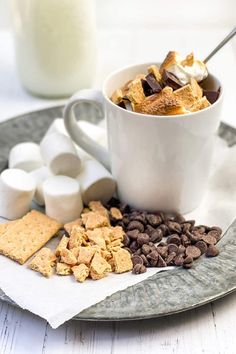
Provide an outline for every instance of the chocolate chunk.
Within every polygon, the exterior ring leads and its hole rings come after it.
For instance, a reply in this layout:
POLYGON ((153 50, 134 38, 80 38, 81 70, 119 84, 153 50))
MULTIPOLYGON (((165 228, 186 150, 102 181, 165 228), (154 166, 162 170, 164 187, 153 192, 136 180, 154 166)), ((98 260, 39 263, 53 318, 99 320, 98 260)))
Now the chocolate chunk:
POLYGON ((195 246, 188 246, 186 249, 186 255, 192 257, 194 259, 196 259, 200 257, 201 256, 201 252, 199 248, 195 246))
POLYGON ((124 109, 126 109, 126 107, 124 101, 121 101, 121 102, 117 104, 118 106, 124 109))
POLYGON ((137 255, 133 255, 132 258, 133 266, 135 266, 137 264, 141 264, 142 265, 143 264, 143 260, 141 256, 137 255))
POLYGON ((203 96, 206 96, 207 100, 212 104, 216 102, 219 96, 219 92, 218 91, 204 90, 203 91, 203 96))
POLYGON ((203 241, 202 240, 198 241, 195 245, 196 247, 200 249, 202 255, 203 254, 207 251, 207 244, 203 241))
POLYGON ((128 231, 136 229, 140 231, 138 232, 143 232, 144 230, 144 226, 141 222, 137 221, 130 221, 127 227, 127 230, 130 230, 128 231))
POLYGON ((141 80, 142 86, 144 94, 146 97, 151 96, 153 94, 153 90, 152 89, 146 80, 142 79, 141 80))
POLYGON ((136 264, 133 269, 132 272, 132 273, 137 275, 138 274, 145 273, 146 271, 146 267, 144 265, 140 264, 136 264))
POLYGON ((152 89, 153 93, 159 93, 162 89, 161 85, 159 84, 154 75, 155 74, 150 73, 145 77, 146 81, 151 89, 152 89))
POLYGON ((174 90, 176 90, 183 86, 176 76, 166 70, 164 70, 163 73, 162 78, 164 86, 168 86, 172 88, 174 90))
POLYGON ((213 245, 209 245, 209 246, 206 252, 206 256, 209 257, 214 257, 218 255, 219 253, 219 251, 217 247, 213 245))

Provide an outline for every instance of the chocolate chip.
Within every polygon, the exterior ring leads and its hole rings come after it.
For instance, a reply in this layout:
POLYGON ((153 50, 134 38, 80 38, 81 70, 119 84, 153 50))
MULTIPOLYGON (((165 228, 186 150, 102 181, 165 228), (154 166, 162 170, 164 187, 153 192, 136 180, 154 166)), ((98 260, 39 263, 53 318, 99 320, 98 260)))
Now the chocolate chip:
POLYGON ((141 222, 137 221, 130 221, 127 227, 127 230, 130 230, 128 231, 136 229, 140 231, 138 232, 143 232, 144 230, 144 226, 141 222))
POLYGON ((206 252, 206 256, 209 257, 214 257, 218 255, 219 253, 219 251, 217 247, 211 244, 211 246, 210 244, 206 252))
POLYGON ((147 259, 149 260, 153 259, 154 260, 158 260, 159 255, 157 251, 155 250, 153 251, 146 256, 147 259))
POLYGON ((202 236, 202 234, 201 234, 196 231, 195 232, 193 231, 191 232, 187 231, 186 234, 189 239, 192 242, 190 243, 195 243, 200 240, 201 240, 202 236))
POLYGON ((121 204, 120 204, 119 208, 122 214, 129 213, 130 212, 130 208, 128 204, 123 203, 121 204))
POLYGON ((134 215, 133 214, 130 218, 130 221, 138 221, 145 225, 146 224, 146 220, 145 215, 143 212, 142 214, 134 215))
POLYGON ((143 254, 140 255, 140 256, 142 259, 143 260, 143 264, 147 267, 149 266, 149 263, 145 255, 143 254))
POLYGON ((130 244, 130 238, 126 235, 128 234, 124 234, 123 239, 123 243, 125 247, 128 247, 130 244))
POLYGON ((167 265, 163 258, 159 255, 158 262, 157 263, 157 267, 166 267, 167 265))
POLYGON ((137 255, 133 255, 131 259, 132 259, 133 265, 134 266, 137 264, 143 264, 143 260, 141 256, 137 255))
POLYGON ((178 234, 172 234, 172 235, 168 237, 167 242, 168 244, 173 243, 173 244, 180 245, 181 241, 181 240, 178 234))
POLYGON ((203 96, 206 96, 207 100, 212 104, 216 102, 219 96, 219 92, 218 91, 204 90, 203 91, 203 96))
POLYGON ((186 222, 182 224, 182 231, 184 234, 188 231, 191 231, 192 229, 192 224, 187 222, 186 222))
POLYGON ((186 249, 183 245, 179 245, 177 253, 179 255, 180 254, 184 254, 186 250, 186 249))
POLYGON ((188 269, 192 267, 193 263, 193 258, 189 256, 188 256, 184 259, 183 266, 183 267, 188 269))
POLYGON ((148 255, 151 251, 151 247, 149 245, 145 244, 143 244, 141 250, 142 248, 142 252, 144 255, 148 255))
POLYGON ((174 260, 175 265, 178 266, 182 266, 184 261, 184 259, 183 254, 180 254, 176 256, 174 260))
POLYGON ((160 256, 164 258, 166 258, 168 255, 168 247, 166 246, 157 246, 156 249, 160 256))
POLYGON ((207 244, 203 241, 202 240, 198 241, 195 245, 201 252, 201 254, 204 254, 207 250, 207 244))
POLYGON ((184 223, 185 223, 186 220, 185 219, 181 214, 177 213, 174 218, 174 221, 181 224, 184 223))
POLYGON ((198 234, 202 234, 206 233, 206 228, 203 226, 197 226, 193 227, 192 233, 195 234, 195 233, 198 234))
POLYGON ((221 228, 220 231, 215 229, 211 229, 213 230, 209 231, 207 235, 210 235, 212 236, 216 239, 217 243, 220 239, 222 232, 221 228))
POLYGON ((141 255, 142 254, 142 250, 140 248, 136 250, 133 254, 134 255, 141 255))
POLYGON ((136 264, 133 269, 132 272, 132 273, 137 275, 138 274, 145 273, 146 271, 146 267, 144 265, 140 264, 136 264))
POLYGON ((153 227, 157 227, 157 226, 161 225, 162 221, 161 217, 159 215, 151 214, 147 214, 146 217, 147 223, 153 227))
POLYGON ((191 242, 187 236, 186 234, 182 234, 184 235, 180 235, 182 236, 180 237, 182 245, 186 247, 191 244, 191 242))
POLYGON ((163 233, 161 229, 155 229, 157 230, 153 230, 150 235, 150 241, 155 243, 156 242, 162 241, 161 240, 163 236, 163 233))
POLYGON ((127 230, 126 234, 130 239, 136 240, 140 232, 138 231, 140 230, 135 229, 134 230, 128 231, 127 230))
POLYGON ((168 246, 168 252, 170 253, 175 252, 177 254, 179 248, 176 244, 170 243, 168 246))
POLYGON ((216 238, 213 236, 209 234, 205 235, 202 235, 202 240, 204 241, 209 245, 215 245, 217 242, 216 238))
POLYGON ((166 224, 170 232, 172 232, 181 233, 182 229, 181 225, 178 223, 174 221, 169 220, 165 222, 167 223, 166 224))
POLYGON ((165 86, 169 86, 170 87, 174 90, 175 90, 183 86, 176 76, 166 70, 164 70, 162 75, 162 79, 165 86))
POLYGON ((165 224, 161 224, 158 228, 159 229, 161 229, 163 233, 163 236, 165 236, 169 234, 169 230, 167 226, 165 224))
POLYGON ((147 233, 150 237, 151 235, 151 233, 156 230, 156 229, 151 226, 152 225, 147 225, 145 229, 145 233, 147 233))
POLYGON ((136 241, 132 241, 129 247, 132 253, 136 252, 139 248, 139 246, 136 241))
POLYGON ((177 253, 173 252, 171 253, 167 256, 166 260, 165 260, 167 265, 173 265, 174 264, 174 260, 176 256, 176 254, 177 253))
POLYGON ((192 268, 193 264, 193 262, 189 263, 186 263, 188 264, 183 263, 183 267, 186 269, 188 269, 192 268))
POLYGON ((192 257, 194 259, 196 259, 200 257, 201 256, 201 252, 199 248, 195 246, 188 246, 186 249, 186 255, 192 257))
POLYGON ((148 234, 144 233, 139 233, 137 240, 138 245, 142 246, 144 244, 148 244, 150 240, 150 238, 148 234))

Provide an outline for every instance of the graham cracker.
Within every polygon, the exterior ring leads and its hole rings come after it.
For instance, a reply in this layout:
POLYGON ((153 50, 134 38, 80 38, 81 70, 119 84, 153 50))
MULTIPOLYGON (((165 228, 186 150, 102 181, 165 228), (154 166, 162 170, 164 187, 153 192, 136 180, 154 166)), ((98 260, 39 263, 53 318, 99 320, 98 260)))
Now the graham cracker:
POLYGON ((28 213, 21 219, 9 225, 4 233, 0 236, 0 253, 16 261, 21 264, 24 264, 30 257, 47 243, 57 232, 61 228, 61 224, 45 215, 35 210, 28 213))

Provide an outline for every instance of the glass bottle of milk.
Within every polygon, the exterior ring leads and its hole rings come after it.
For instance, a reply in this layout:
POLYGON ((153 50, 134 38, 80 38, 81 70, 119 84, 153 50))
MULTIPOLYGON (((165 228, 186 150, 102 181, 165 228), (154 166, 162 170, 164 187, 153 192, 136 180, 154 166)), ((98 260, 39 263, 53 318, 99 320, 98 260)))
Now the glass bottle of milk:
POLYGON ((11 0, 14 26, 16 59, 20 78, 25 88, 32 93, 38 95, 48 97, 59 97, 68 96, 80 89, 91 87, 94 78, 96 61, 95 20, 95 12, 93 0, 11 0))

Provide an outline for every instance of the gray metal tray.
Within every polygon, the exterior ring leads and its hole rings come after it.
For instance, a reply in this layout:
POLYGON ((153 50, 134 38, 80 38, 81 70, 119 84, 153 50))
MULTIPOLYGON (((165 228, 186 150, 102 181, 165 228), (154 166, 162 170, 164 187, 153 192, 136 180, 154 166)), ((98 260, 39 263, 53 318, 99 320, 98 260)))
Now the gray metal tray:
MULTIPOLYGON (((202 305, 224 296, 236 290, 236 220, 226 232, 218 245, 221 251, 219 256, 211 259, 203 257, 194 262, 194 267, 189 270, 177 268, 168 272, 159 273, 138 284, 116 293, 97 304, 83 311, 73 318, 76 320, 107 321, 131 320, 144 319, 168 315, 188 310, 202 305)), ((7 159, 10 148, 17 143, 25 141, 32 141, 39 142, 50 124, 57 117, 61 117, 63 106, 59 106, 28 113, 14 118, 6 122, 0 123, 0 171, 7 167, 7 159)), ((219 135, 227 141, 228 146, 232 146, 236 144, 236 129, 222 123, 219 130, 219 135)), ((87 106, 81 106, 78 108, 81 119, 96 123, 101 119, 93 109, 87 106)), ((0 300, 16 305, 13 301, 9 298, 0 290, 0 300)))

